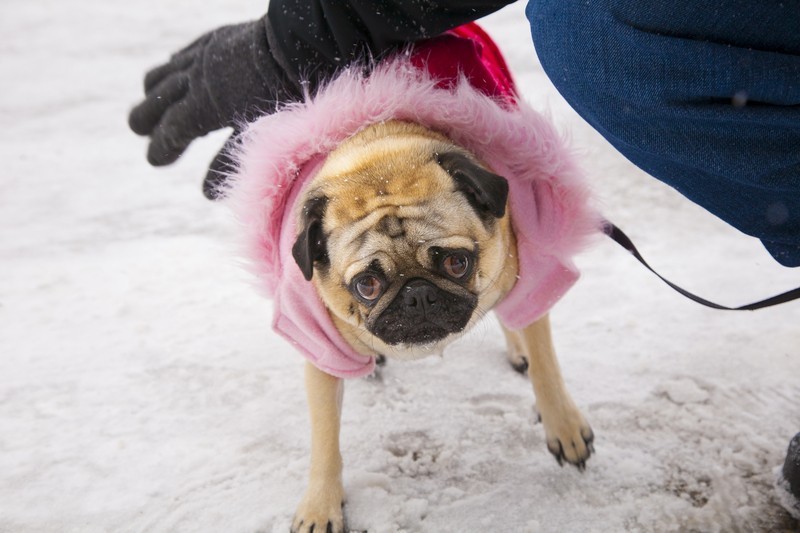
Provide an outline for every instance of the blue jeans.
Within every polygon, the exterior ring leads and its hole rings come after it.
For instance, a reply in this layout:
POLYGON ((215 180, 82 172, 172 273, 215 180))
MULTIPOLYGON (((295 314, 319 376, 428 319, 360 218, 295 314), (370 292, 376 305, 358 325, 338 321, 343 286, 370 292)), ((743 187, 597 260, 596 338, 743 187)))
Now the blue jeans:
POLYGON ((743 232, 759 238, 775 259, 785 266, 800 266, 800 0, 718 0, 712 3, 700 0, 530 0, 526 10, 539 59, 551 80, 574 109, 634 164, 743 232))

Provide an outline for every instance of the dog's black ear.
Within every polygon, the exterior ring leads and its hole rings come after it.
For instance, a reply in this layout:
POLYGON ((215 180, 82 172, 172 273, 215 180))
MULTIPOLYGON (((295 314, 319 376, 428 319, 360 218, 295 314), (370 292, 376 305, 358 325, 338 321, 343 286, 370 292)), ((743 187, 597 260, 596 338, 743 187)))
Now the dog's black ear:
POLYGON ((482 215, 489 214, 497 218, 504 217, 509 187, 506 179, 483 168, 463 154, 457 152, 435 153, 435 160, 455 181, 457 189, 464 193, 472 206, 482 215))
POLYGON ((323 218, 328 200, 327 196, 314 196, 304 204, 301 219, 301 230, 292 248, 292 255, 306 280, 311 280, 315 262, 321 262, 327 265, 328 259, 326 239, 323 230, 323 218))

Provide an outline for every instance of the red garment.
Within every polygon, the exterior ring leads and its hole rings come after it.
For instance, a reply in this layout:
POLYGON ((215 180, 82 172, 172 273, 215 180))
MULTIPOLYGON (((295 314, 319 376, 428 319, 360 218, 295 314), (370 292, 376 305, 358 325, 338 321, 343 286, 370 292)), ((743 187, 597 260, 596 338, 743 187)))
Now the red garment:
POLYGON ((516 104, 516 88, 504 59, 496 45, 486 33, 476 23, 468 23, 433 39, 419 42, 414 46, 411 61, 416 67, 425 70, 435 78, 441 80, 438 87, 452 89, 460 75, 464 75, 472 86, 487 95, 505 100, 512 104, 516 104))

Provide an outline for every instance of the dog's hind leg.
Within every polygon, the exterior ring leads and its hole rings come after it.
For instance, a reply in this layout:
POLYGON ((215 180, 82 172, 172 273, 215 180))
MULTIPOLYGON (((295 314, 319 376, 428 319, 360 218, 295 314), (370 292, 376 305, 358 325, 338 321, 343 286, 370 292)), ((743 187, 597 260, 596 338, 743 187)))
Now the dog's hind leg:
POLYGON ((339 444, 340 422, 344 387, 342 380, 325 373, 310 363, 306 363, 305 378, 311 421, 311 462, 308 488, 296 512, 291 530, 292 533, 325 532, 340 533, 344 531, 344 518, 343 514, 344 492, 342 482, 342 461, 339 444))
POLYGON ((507 354, 508 360, 514 370, 521 374, 527 375, 527 370, 529 366, 521 336, 518 331, 510 330, 503 327, 502 329, 506 340, 507 348, 507 354))
POLYGON ((561 465, 565 461, 582 469, 593 451, 593 432, 574 403, 567 390, 562 377, 553 346, 548 315, 521 330, 511 331, 503 328, 511 350, 513 345, 521 349, 528 364, 527 370, 536 396, 536 405, 544 427, 549 450, 561 465))

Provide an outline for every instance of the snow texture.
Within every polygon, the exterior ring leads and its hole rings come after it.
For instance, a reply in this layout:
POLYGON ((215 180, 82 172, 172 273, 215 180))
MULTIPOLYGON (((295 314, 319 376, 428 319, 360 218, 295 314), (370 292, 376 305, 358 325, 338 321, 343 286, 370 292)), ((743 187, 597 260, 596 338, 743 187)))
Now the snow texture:
MULTIPOLYGON (((3 162, 0 215, 0 532, 286 532, 304 488, 309 445, 300 356, 269 329, 270 305, 253 288, 230 246, 239 230, 224 206, 208 203, 199 191, 206 164, 226 136, 224 131, 197 141, 176 165, 156 170, 145 163, 145 143, 126 129, 126 112, 141 96, 142 74, 206 29, 259 16, 264 4, 245 0, 102 2, 4 0, 0 5, 0 119, 0 156, 3 162)), ((584 277, 553 311, 554 335, 568 387, 594 428, 596 452, 585 473, 559 467, 547 451, 529 383, 508 368, 498 325, 489 319, 440 358, 388 365, 377 377, 347 382, 342 437, 349 526, 353 531, 388 532, 511 531, 793 531, 799 524, 781 505, 774 478, 790 438, 800 429, 800 303, 738 315, 703 308, 673 293, 611 242, 599 242, 578 260, 584 277)), ((544 76, 535 58, 520 3, 487 18, 484 25, 505 52, 525 97, 571 135, 606 215, 627 230, 655 266, 690 289, 727 304, 744 303, 800 284, 800 271, 777 266, 756 241, 742 235, 631 166, 569 109, 544 76)))

